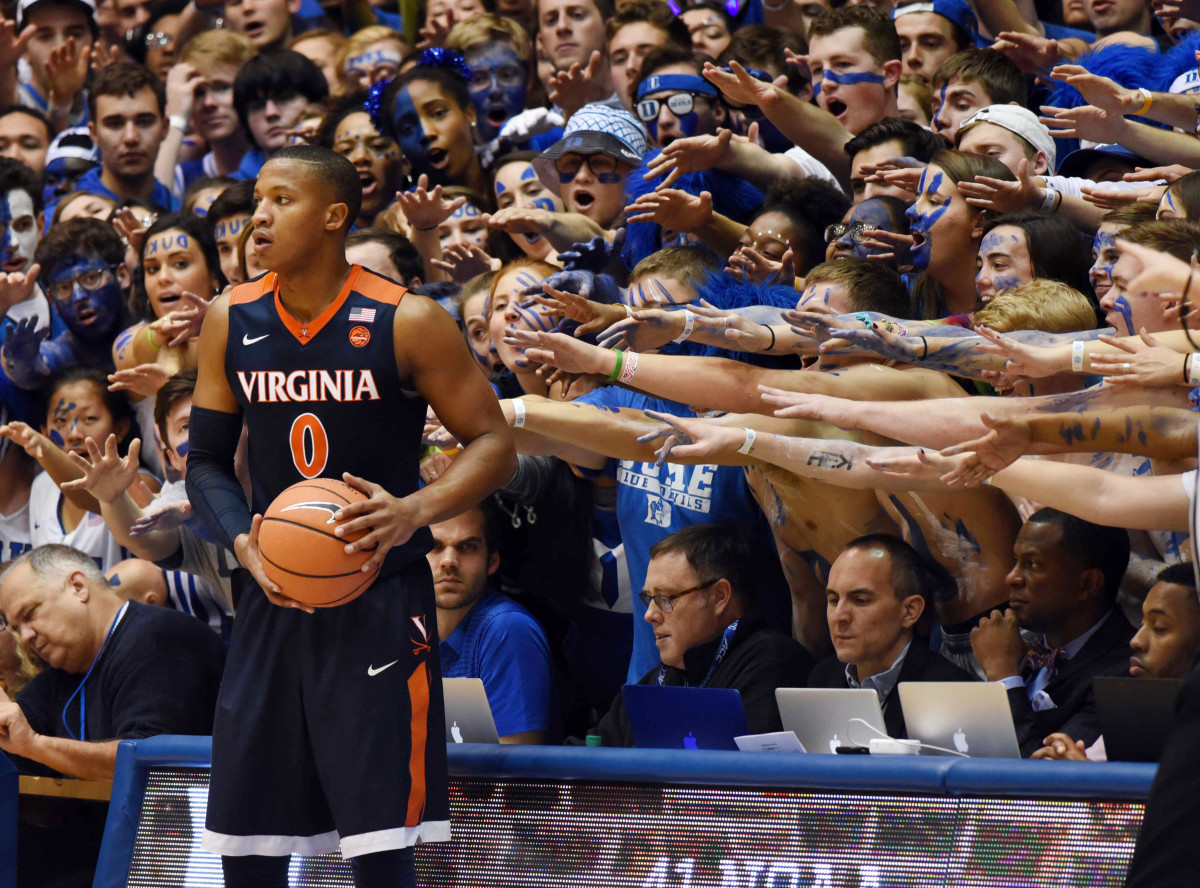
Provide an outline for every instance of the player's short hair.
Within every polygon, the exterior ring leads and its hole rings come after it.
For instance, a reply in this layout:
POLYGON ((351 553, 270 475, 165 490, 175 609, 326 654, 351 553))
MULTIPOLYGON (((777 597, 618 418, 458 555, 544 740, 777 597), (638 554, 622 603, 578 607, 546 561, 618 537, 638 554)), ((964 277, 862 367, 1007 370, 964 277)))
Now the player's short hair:
POLYGON ((1025 76, 1013 61, 996 50, 971 47, 956 53, 943 61, 934 72, 932 84, 935 91, 951 81, 956 79, 964 83, 979 83, 993 104, 1017 104, 1025 108, 1028 98, 1028 86, 1025 76))
POLYGON ((310 145, 287 146, 272 156, 268 163, 280 161, 295 161, 314 168, 320 179, 332 189, 337 202, 346 204, 349 210, 344 229, 346 232, 357 218, 361 209, 362 197, 362 186, 357 170, 349 160, 328 148, 310 145))
POLYGON ((754 602, 758 578, 754 567, 759 558, 751 541, 742 529, 732 524, 707 523, 687 526, 658 541, 649 548, 650 559, 675 552, 681 552, 696 575, 699 583, 707 586, 725 578, 730 584, 734 594, 747 608, 754 602))
POLYGON ((40 279, 45 285, 58 269, 77 262, 82 258, 97 259, 110 267, 124 262, 126 249, 115 229, 107 222, 92 218, 78 218, 66 222, 53 225, 37 245, 34 260, 41 266, 40 279))
POLYGON ((166 97, 164 84, 155 74, 141 65, 124 62, 117 62, 103 68, 96 76, 87 93, 89 120, 98 121, 97 103, 100 96, 134 97, 144 89, 151 89, 155 96, 160 117, 165 113, 166 97))
POLYGON ((698 291, 711 275, 720 272, 722 265, 711 251, 701 247, 689 246, 673 246, 656 251, 637 263, 627 279, 631 282, 650 275, 660 275, 672 278, 698 291))
POLYGON ((816 37, 827 36, 842 30, 855 27, 861 28, 864 32, 863 45, 876 63, 882 65, 890 61, 901 60, 903 56, 899 37, 891 19, 865 6, 846 5, 823 12, 813 20, 807 36, 809 43, 816 37))
POLYGON ((894 268, 876 261, 847 257, 824 262, 812 267, 806 276, 806 283, 829 282, 841 284, 853 311, 879 312, 894 317, 906 317, 910 307, 910 300, 903 279, 894 268))
POLYGON ((423 262, 418 251, 408 238, 389 230, 371 227, 357 229, 349 233, 346 244, 347 247, 370 243, 381 244, 388 252, 389 258, 401 277, 400 283, 406 285, 415 278, 422 278, 424 274, 423 262))
POLYGON ((0 194, 6 194, 12 190, 23 190, 30 196, 34 209, 35 215, 43 210, 43 192, 37 176, 25 163, 12 158, 0 157, 0 194))
POLYGON ((1036 278, 1030 282, 1003 292, 973 314, 973 323, 986 326, 999 332, 1009 332, 1021 330, 1036 330, 1048 333, 1065 333, 1095 329, 1097 320, 1095 308, 1083 293, 1060 281, 1047 278, 1036 278))
POLYGON ((185 399, 193 396, 197 382, 197 371, 193 369, 179 372, 170 377, 156 393, 154 408, 154 420, 163 446, 168 448, 167 417, 176 404, 185 399))
POLYGON ((1169 254, 1182 261, 1189 262, 1194 249, 1200 245, 1200 224, 1185 220, 1171 219, 1146 222, 1134 226, 1120 235, 1123 240, 1169 254))
POLYGON ((958 594, 955 580, 942 565, 930 558, 924 557, 900 537, 889 534, 871 534, 857 538, 846 545, 842 552, 858 549, 879 549, 888 555, 890 564, 890 582, 897 599, 901 600, 916 595, 927 601, 946 601, 958 594))

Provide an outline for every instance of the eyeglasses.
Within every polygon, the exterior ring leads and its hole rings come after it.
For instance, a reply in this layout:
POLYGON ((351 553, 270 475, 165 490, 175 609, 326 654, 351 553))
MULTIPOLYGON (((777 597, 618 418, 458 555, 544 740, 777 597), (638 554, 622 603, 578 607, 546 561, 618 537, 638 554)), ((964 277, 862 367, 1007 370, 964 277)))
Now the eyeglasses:
POLYGON ((555 160, 555 167, 564 183, 571 181, 585 164, 591 173, 598 177, 614 174, 617 169, 617 161, 612 157, 606 154, 598 153, 585 156, 574 153, 566 153, 555 160))
POLYGON ((113 270, 118 266, 106 266, 101 268, 90 268, 71 278, 50 285, 48 291, 57 301, 65 301, 71 298, 76 282, 87 292, 95 292, 103 286, 106 272, 113 270))
POLYGON ((715 584, 719 580, 715 580, 672 594, 664 594, 650 595, 643 591, 639 593, 639 598, 647 608, 652 601, 664 613, 671 613, 674 609, 674 600, 715 584))
POLYGON ((148 49, 160 49, 168 46, 175 41, 175 35, 162 32, 147 33, 144 39, 145 45, 148 49))
POLYGON ((849 232, 852 241, 856 243, 862 243, 869 239, 867 232, 876 229, 877 225, 866 223, 855 223, 849 226, 841 222, 825 227, 824 233, 825 243, 831 243, 843 237, 849 232))
MULTIPOLYGON (((694 110, 694 93, 680 92, 671 95, 664 101, 667 107, 676 117, 686 115, 694 110)), ((659 99, 648 98, 637 103, 637 115, 644 121, 652 121, 658 117, 663 100, 659 99)))

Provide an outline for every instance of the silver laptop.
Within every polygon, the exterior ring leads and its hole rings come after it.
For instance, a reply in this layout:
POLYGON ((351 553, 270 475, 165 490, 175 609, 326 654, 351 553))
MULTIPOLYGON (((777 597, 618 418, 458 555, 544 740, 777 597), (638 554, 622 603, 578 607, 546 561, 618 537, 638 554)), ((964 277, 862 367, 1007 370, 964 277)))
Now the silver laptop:
POLYGON ((447 743, 498 743, 499 739, 482 680, 477 678, 443 678, 443 685, 445 704, 445 726, 447 743))
POLYGON ((809 753, 835 753, 838 747, 867 747, 873 737, 887 736, 878 696, 875 691, 868 689, 827 689, 777 688, 776 696, 783 728, 794 733, 809 753), (849 722, 855 718, 863 719, 880 733, 875 733, 863 724, 849 722))
MULTIPOLYGON (((1005 688, 997 682, 902 682, 898 688, 909 738, 919 739, 922 743, 957 751, 970 757, 1021 758, 1013 720, 1005 688)), ((922 748, 921 755, 940 755, 945 754, 922 748)))

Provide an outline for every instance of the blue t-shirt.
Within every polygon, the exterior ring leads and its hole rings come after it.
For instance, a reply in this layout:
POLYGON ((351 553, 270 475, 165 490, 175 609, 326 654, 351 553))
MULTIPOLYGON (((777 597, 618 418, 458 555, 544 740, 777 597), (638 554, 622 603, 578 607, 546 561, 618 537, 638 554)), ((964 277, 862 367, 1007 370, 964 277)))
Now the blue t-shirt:
POLYGON ((439 644, 442 672, 445 678, 469 677, 482 679, 498 734, 502 736, 538 730, 547 731, 546 742, 561 742, 555 711, 551 653, 545 633, 534 617, 523 607, 500 592, 487 591, 455 630, 439 644))
POLYGON ((258 148, 253 148, 244 155, 238 169, 230 174, 231 178, 238 180, 255 180, 267 159, 264 153, 258 148))
MULTIPOLYGON (((124 199, 110 191, 101 181, 103 166, 93 168, 81 176, 74 189, 107 198, 119 204, 124 199)), ((170 188, 155 180, 155 187, 149 198, 150 202, 169 212, 178 212, 182 207, 182 200, 171 192, 170 188)), ((55 201, 45 207, 45 231, 49 228, 59 201, 55 201)))
MULTIPOLYGON (((663 464, 611 459, 605 471, 617 480, 616 510, 633 593, 634 641, 627 679, 634 684, 660 661, 652 626, 644 620, 646 608, 638 596, 645 584, 651 546, 680 529, 696 524, 730 522, 749 529, 752 536, 760 538, 756 530, 763 522, 762 514, 746 483, 743 468, 735 466, 663 464)), ((576 399, 573 403, 588 404, 604 409, 654 410, 680 416, 695 416, 684 405, 610 385, 576 399)))

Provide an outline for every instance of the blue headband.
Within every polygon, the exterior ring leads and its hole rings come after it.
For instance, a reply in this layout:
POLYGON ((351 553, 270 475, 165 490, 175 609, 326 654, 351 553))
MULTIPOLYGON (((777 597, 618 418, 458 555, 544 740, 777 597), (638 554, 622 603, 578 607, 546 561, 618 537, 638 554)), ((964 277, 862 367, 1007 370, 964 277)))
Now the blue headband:
POLYGON ((715 88, 701 77, 693 75, 669 74, 667 75, 654 75, 643 80, 638 86, 636 98, 640 100, 647 94, 670 89, 703 94, 709 96, 716 97, 717 93, 715 88))

